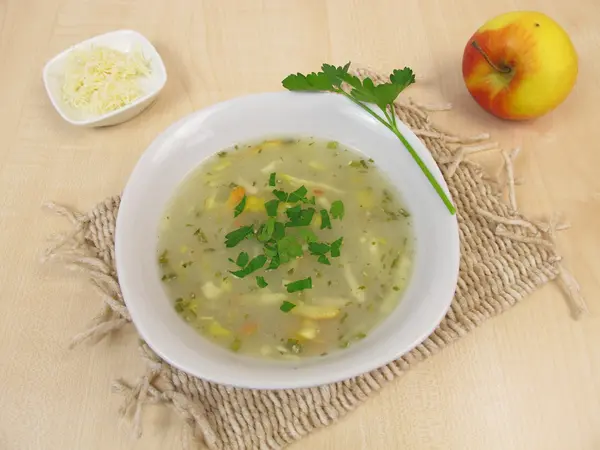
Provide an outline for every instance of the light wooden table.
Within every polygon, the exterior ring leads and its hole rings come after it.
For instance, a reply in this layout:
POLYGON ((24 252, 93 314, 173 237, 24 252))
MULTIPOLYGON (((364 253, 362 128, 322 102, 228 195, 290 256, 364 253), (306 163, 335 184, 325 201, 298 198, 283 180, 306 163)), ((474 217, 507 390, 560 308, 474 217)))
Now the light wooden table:
POLYGON ((135 353, 135 339, 132 330, 98 346, 66 350, 70 337, 82 329, 98 308, 98 300, 82 280, 56 267, 41 266, 39 258, 50 233, 65 229, 65 223, 41 211, 44 201, 57 200, 86 210, 99 200, 120 191, 137 159, 156 134, 182 115, 212 103, 246 93, 279 89, 281 79, 290 72, 316 69, 322 62, 361 62, 383 70, 410 65, 421 78, 411 95, 424 102, 453 102, 454 112, 437 114, 436 120, 463 133, 488 131, 506 147, 520 146, 524 149, 515 169, 525 182, 517 189, 521 209, 535 218, 558 212, 568 218, 574 227, 558 237, 561 252, 581 284, 592 315, 578 322, 572 320, 558 287, 549 284, 511 312, 492 321, 394 383, 339 424, 297 443, 293 449, 372 450, 386 449, 595 450, 600 448, 600 180, 599 124, 600 86, 600 3, 596 0, 522 0, 518 8, 542 10, 559 20, 569 32, 580 55, 580 79, 570 98, 554 113, 535 122, 518 124, 502 122, 483 113, 468 96, 461 79, 460 62, 463 46, 473 31, 489 17, 518 7, 514 1, 475 2, 471 0, 350 0, 0 0, 0 284, 0 449, 118 450, 178 448, 181 428, 178 419, 158 408, 147 413, 144 438, 132 442, 125 427, 118 428, 116 414, 121 398, 108 392, 115 376, 136 377, 143 368, 135 353), (64 123, 49 105, 40 80, 43 63, 64 48, 87 37, 117 28, 134 28, 150 38, 164 57, 170 79, 158 103, 144 115, 124 125, 104 130, 81 130, 64 123))

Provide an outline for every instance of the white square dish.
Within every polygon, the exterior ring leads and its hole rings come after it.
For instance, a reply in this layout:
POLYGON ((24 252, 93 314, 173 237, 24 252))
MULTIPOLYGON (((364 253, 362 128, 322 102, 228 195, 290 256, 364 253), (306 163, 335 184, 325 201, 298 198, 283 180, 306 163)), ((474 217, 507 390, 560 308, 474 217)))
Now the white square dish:
POLYGON ((54 107, 63 119, 73 125, 87 127, 95 127, 115 125, 131 119, 140 113, 153 103, 167 81, 167 73, 162 59, 150 41, 138 32, 130 30, 118 30, 90 38, 75 45, 65 50, 50 60, 43 69, 43 79, 46 91, 54 107), (145 94, 129 104, 113 111, 98 115, 82 112, 70 106, 63 101, 62 96, 63 68, 70 53, 74 51, 92 47, 93 46, 101 46, 127 53, 139 50, 150 63, 151 74, 142 80, 141 86, 145 94))

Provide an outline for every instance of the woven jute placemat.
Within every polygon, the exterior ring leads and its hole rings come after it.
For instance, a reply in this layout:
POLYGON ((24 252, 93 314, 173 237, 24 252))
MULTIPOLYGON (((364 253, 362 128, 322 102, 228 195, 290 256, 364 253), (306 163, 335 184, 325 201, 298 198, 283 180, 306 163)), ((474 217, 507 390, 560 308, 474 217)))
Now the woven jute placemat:
MULTIPOLYGON (((430 121, 427 109, 412 102, 396 104, 397 114, 423 141, 441 168, 457 207, 461 247, 460 272, 455 297, 447 314, 434 333, 412 351, 386 366, 346 381, 308 389, 266 391, 232 388, 212 383, 193 377, 163 361, 141 340, 140 355, 147 363, 146 373, 132 383, 120 379, 114 382, 114 390, 124 394, 125 400, 120 414, 133 419, 133 434, 141 435, 141 413, 143 404, 161 402, 174 408, 188 425, 195 444, 213 450, 280 449, 317 429, 332 424, 357 407, 388 383, 419 362, 431 356, 491 318, 512 307, 541 285, 558 278, 562 283, 575 315, 581 314, 586 309, 576 283, 561 266, 552 238, 558 224, 530 221, 517 212, 512 161, 518 152, 504 152, 484 134, 463 138, 443 130, 430 121), (469 154, 495 150, 502 152, 505 170, 501 180, 489 180, 481 168, 468 159, 469 154), (503 201, 503 192, 507 190, 508 203, 503 201)), ((115 196, 104 201, 85 214, 52 204, 54 210, 70 219, 75 227, 48 250, 48 258, 59 260, 85 273, 102 298, 103 310, 88 329, 74 338, 73 345, 86 341, 94 342, 130 323, 131 319, 121 294, 115 270, 114 231, 121 197, 115 196)), ((358 76, 370 76, 375 82, 383 80, 373 71, 359 70, 358 76)))

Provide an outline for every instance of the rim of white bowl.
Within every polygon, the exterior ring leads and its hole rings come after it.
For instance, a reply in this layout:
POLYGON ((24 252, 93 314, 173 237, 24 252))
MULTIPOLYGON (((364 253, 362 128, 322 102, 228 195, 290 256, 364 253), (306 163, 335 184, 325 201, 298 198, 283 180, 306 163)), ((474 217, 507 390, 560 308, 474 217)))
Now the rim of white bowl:
MULTIPOLYGON (((122 195, 115 232, 115 256, 118 276, 124 300, 139 334, 155 353, 168 363, 185 372, 207 381, 234 387, 265 390, 305 388, 328 384, 345 380, 371 371, 386 365, 412 350, 433 333, 448 311, 454 295, 458 279, 460 255, 460 248, 457 215, 451 215, 438 197, 440 207, 446 211, 449 217, 446 249, 449 253, 444 255, 448 262, 448 269, 444 277, 444 284, 439 290, 444 292, 443 307, 439 307, 435 315, 428 318, 428 325, 413 335, 411 341, 398 348, 393 352, 387 352, 385 357, 376 358, 349 365, 342 370, 306 380, 299 379, 292 376, 279 379, 244 381, 244 375, 236 371, 237 367, 228 372, 216 374, 190 368, 190 364, 185 361, 170 354, 170 346, 155 338, 150 328, 144 319, 145 313, 133 300, 136 295, 136 289, 129 285, 129 278, 126 268, 119 263, 125 261, 124 236, 120 232, 123 228, 121 224, 135 219, 130 210, 132 191, 140 169, 146 159, 153 159, 155 152, 164 141, 198 117, 207 117, 239 102, 260 101, 272 96, 279 96, 288 101, 308 95, 316 95, 328 97, 333 101, 352 102, 336 94, 316 94, 295 93, 283 91, 252 94, 238 97, 215 104, 182 117, 157 136, 141 156, 132 172, 122 195)), ((451 200, 453 201, 447 185, 439 169, 430 153, 419 139, 405 124, 398 120, 398 127, 422 159, 451 200)), ((239 362, 250 361, 260 364, 261 359, 239 355, 239 362)), ((358 114, 362 112, 366 120, 373 120, 370 115, 354 104, 358 114)), ((372 331, 382 327, 383 322, 379 322, 372 331)), ((169 300, 163 292, 165 302, 169 300)), ((420 170, 415 164, 415 170, 420 170)))

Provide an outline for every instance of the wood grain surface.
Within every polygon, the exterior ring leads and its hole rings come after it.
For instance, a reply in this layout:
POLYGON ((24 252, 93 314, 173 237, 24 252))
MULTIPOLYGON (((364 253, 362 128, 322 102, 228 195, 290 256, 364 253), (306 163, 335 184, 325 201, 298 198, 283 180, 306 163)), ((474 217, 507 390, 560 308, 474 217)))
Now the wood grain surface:
MULTIPOLYGON (((520 146, 524 149, 516 163, 517 175, 524 179, 517 192, 521 210, 536 219, 558 214, 569 220, 573 228, 558 235, 558 246, 589 304, 590 315, 579 322, 572 320, 559 287, 549 284, 508 313, 492 321, 393 383, 340 423, 307 438, 290 448, 345 450, 432 449, 455 450, 600 450, 600 175, 599 127, 600 83, 600 3, 596 0, 496 0, 492 2, 453 0, 0 0, 0 383, 0 449, 154 450, 179 448, 182 426, 173 413, 151 406, 145 414, 143 438, 132 441, 129 428, 116 419, 121 397, 110 393, 111 380, 120 375, 133 379, 142 372, 132 328, 95 346, 67 350, 68 342, 98 310, 99 299, 83 280, 59 267, 39 263, 48 235, 66 229, 66 222, 41 210, 43 202, 55 200, 84 209, 122 189, 136 160, 155 136, 176 119, 198 108, 246 93, 279 90, 281 79, 290 72, 315 70, 322 62, 343 63, 349 60, 383 70, 410 65, 420 77, 410 96, 425 103, 452 102, 453 112, 437 113, 434 120, 462 134, 487 131, 506 148, 520 146), (530 123, 506 123, 483 113, 467 94, 461 77, 460 62, 464 44, 476 28, 493 15, 515 9, 542 10, 559 21, 570 34, 581 58, 578 83, 568 100, 552 114, 530 123), (42 65, 59 51, 85 38, 119 28, 133 28, 150 38, 164 58, 170 81, 154 107, 134 120, 116 127, 96 130, 74 128, 61 120, 48 101, 41 82, 42 65)), ((501 162, 497 154, 483 162, 493 168, 501 162)))

